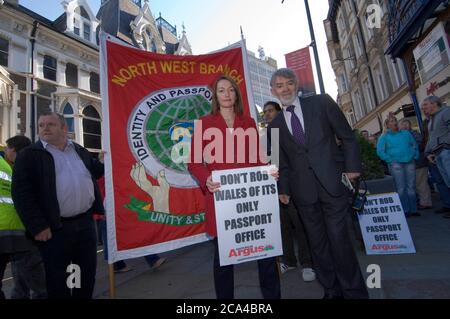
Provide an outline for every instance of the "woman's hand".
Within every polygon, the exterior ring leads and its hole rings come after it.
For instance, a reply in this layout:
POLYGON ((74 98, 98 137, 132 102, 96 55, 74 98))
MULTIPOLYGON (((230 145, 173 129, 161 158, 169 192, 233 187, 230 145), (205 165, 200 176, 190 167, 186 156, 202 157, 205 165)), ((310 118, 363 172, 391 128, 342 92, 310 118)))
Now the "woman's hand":
POLYGON ((279 172, 277 167, 272 168, 269 172, 269 174, 276 180, 274 181, 278 181, 279 177, 279 172))
POLYGON ((206 185, 207 187, 210 192, 213 193, 219 190, 220 186, 220 183, 218 182, 214 182, 212 181, 212 177, 211 175, 207 178, 206 185))

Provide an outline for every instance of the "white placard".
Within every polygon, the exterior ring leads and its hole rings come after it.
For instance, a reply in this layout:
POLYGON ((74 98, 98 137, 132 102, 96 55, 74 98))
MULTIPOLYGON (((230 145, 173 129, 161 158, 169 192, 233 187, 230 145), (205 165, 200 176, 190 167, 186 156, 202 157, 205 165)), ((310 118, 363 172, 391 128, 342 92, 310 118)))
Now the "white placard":
POLYGON ((359 222, 367 254, 393 254, 414 253, 416 252, 409 229, 399 197, 397 192, 367 196, 367 201, 363 211, 358 213, 359 222))
POLYGON ((276 182, 269 172, 275 166, 261 166, 238 169, 213 171, 211 180, 221 183, 219 191, 214 194, 219 253, 221 266, 241 263, 249 261, 282 255, 282 247, 278 195, 276 182))

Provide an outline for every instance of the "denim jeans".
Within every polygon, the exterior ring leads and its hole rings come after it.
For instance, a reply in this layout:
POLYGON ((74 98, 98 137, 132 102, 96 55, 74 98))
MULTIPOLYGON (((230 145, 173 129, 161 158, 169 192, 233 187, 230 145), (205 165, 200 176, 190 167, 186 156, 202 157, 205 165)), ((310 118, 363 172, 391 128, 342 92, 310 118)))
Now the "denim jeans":
POLYGON ((45 271, 43 262, 40 253, 36 247, 33 247, 30 251, 15 253, 11 255, 11 267, 14 280, 14 287, 11 295, 11 299, 43 299, 47 298, 46 284, 45 279, 45 271))
POLYGON ((412 161, 408 163, 400 163, 394 162, 389 164, 389 170, 391 175, 394 179, 396 186, 400 199, 405 214, 417 212, 417 202, 415 184, 416 184, 415 169, 415 163, 416 162, 412 161))
POLYGON ((3 277, 6 269, 6 267, 10 259, 10 254, 8 253, 0 253, 0 300, 2 299, 6 299, 6 297, 3 291, 2 290, 3 277))
POLYGON ((448 188, 449 186, 450 188, 450 149, 443 149, 436 157, 436 163, 444 181, 448 188))
POLYGON ((435 182, 440 196, 440 200, 441 200, 444 207, 446 208, 450 208, 450 190, 445 183, 440 172, 438 168, 435 164, 431 163, 430 162, 428 166, 431 175, 435 182))

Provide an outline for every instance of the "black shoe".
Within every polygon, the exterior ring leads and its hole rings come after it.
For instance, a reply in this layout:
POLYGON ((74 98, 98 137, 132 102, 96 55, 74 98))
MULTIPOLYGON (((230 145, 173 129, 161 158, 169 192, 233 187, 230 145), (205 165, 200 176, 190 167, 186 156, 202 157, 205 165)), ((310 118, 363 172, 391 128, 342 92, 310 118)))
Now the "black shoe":
POLYGON ((434 213, 439 214, 450 213, 450 208, 444 207, 441 208, 434 211, 436 212, 434 213))
POLYGON ((419 204, 418 207, 417 205, 418 210, 422 210, 429 209, 433 208, 433 206, 424 206, 419 204))
POLYGON ((416 212, 412 213, 407 214, 412 217, 419 217, 422 215, 420 213, 416 212))

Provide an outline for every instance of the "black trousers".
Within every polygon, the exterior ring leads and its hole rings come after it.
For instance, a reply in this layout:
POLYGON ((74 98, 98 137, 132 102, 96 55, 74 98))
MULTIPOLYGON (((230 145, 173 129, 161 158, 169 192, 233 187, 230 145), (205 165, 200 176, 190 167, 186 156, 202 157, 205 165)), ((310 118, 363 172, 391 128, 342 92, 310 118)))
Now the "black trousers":
MULTIPOLYGON (((264 299, 281 299, 280 280, 275 256, 274 257, 258 260, 259 280, 261 290, 264 299)), ((220 262, 217 237, 213 240, 215 249, 214 258, 214 278, 216 295, 218 299, 234 299, 234 265, 220 266, 220 262)))
POLYGON ((368 294, 364 279, 361 272, 357 258, 354 252, 347 225, 348 209, 348 198, 347 194, 339 197, 331 197, 318 181, 310 187, 316 187, 319 195, 318 201, 312 205, 303 205, 293 196, 294 203, 300 214, 308 236, 315 272, 326 293, 332 296, 342 296, 350 299, 368 298, 368 294))
POLYGON ((6 298, 5 295, 2 290, 2 283, 6 267, 10 259, 10 254, 8 253, 0 253, 0 299, 4 299, 6 298))
POLYGON ((96 255, 97 241, 95 225, 91 214, 83 214, 81 217, 62 221, 63 225, 62 229, 52 231, 52 238, 46 242, 39 242, 38 247, 41 253, 45 268, 48 298, 61 298, 88 299, 92 298, 95 281, 97 257, 96 255), (67 268, 71 264, 79 266, 79 278, 77 278, 77 268, 67 268))
POLYGON ((294 243, 296 240, 298 247, 298 261, 303 268, 312 268, 312 263, 309 245, 303 223, 293 203, 291 202, 287 205, 280 202, 280 211, 281 231, 282 237, 283 255, 281 259, 283 263, 289 266, 296 267, 297 265, 297 257, 295 253, 295 247, 294 243))

